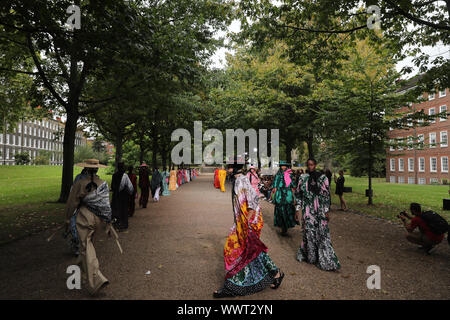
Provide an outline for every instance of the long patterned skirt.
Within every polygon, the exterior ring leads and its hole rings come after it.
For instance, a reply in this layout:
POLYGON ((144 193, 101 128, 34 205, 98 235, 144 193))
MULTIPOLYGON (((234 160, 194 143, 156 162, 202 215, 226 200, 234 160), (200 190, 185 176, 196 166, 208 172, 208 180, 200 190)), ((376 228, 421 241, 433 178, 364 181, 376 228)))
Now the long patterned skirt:
POLYGON ((340 264, 337 255, 336 255, 331 242, 330 232, 328 226, 328 221, 324 218, 319 218, 315 215, 311 213, 312 208, 307 207, 303 216, 304 229, 303 236, 303 240, 297 254, 297 260, 301 262, 304 261, 315 265, 323 270, 332 271, 340 269, 340 264))
POLYGON ((271 259, 267 253, 262 252, 235 275, 225 280, 222 290, 226 293, 233 296, 241 296, 253 294, 266 288, 272 284, 279 269, 271 259))

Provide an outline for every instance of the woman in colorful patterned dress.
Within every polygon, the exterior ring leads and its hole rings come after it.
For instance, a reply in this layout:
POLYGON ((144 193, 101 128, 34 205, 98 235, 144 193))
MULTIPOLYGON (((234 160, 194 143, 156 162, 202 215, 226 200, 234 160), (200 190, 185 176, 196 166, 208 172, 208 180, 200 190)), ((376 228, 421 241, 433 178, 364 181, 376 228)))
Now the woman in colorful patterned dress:
POLYGON ((226 272, 225 281, 222 288, 214 292, 214 298, 220 298, 234 296, 242 296, 252 294, 262 290, 269 286, 275 290, 279 287, 284 277, 284 273, 276 266, 267 253, 267 248, 260 239, 260 236, 263 225, 263 220, 259 203, 259 198, 250 183, 246 176, 242 174, 243 164, 235 163, 228 168, 233 175, 232 190, 232 202, 235 222, 228 236, 224 249, 224 256, 226 272))
POLYGON ((258 174, 255 166, 250 166, 250 169, 248 173, 247 172, 247 177, 258 196, 258 197, 262 197, 262 195, 260 192, 259 187, 261 183, 261 181, 258 174))
POLYGON ((224 168, 220 169, 218 173, 220 186, 220 190, 223 192, 225 192, 225 182, 227 174, 227 172, 224 168))
MULTIPOLYGON (((322 270, 333 271, 340 269, 340 264, 331 243, 330 232, 328 227, 329 217, 328 211, 330 194, 328 186, 328 181, 327 177, 316 170, 316 161, 312 159, 307 160, 308 169, 308 173, 301 176, 299 181, 298 188, 302 195, 301 207, 302 211, 303 240, 297 254, 297 260, 301 262, 305 261, 309 263, 314 264, 322 270)), ((298 213, 296 219, 299 220, 298 213)))
POLYGON ((295 221, 295 188, 292 171, 289 167, 291 165, 284 161, 280 161, 280 168, 276 175, 275 175, 272 187, 273 202, 275 206, 274 211, 274 225, 281 228, 282 235, 286 235, 289 228, 295 227, 295 225, 299 223, 295 221))
POLYGON ((177 173, 176 171, 172 169, 170 172, 169 185, 169 191, 176 191, 177 189, 177 173))
POLYGON ((170 195, 169 186, 169 171, 166 170, 168 169, 164 167, 163 170, 162 174, 161 172, 162 178, 162 196, 168 196, 170 195))

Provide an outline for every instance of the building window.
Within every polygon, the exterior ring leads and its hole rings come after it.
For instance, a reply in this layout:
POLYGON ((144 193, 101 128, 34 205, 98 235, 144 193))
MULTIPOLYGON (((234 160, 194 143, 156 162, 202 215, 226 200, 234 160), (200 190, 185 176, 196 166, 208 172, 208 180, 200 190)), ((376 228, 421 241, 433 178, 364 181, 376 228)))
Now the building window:
POLYGON ((448 173, 448 158, 446 155, 445 157, 441 157, 441 172, 446 173, 448 173))
POLYGON ((404 160, 403 158, 399 158, 399 171, 402 172, 404 171, 404 160))
POLYGON ((437 172, 437 158, 435 157, 430 157, 430 172, 437 172))
POLYGON ((395 159, 390 159, 390 171, 395 171, 395 159))
POLYGON ((426 179, 424 178, 418 178, 418 184, 424 185, 425 183, 426 185, 426 179))
POLYGON ((395 183, 396 181, 396 177, 394 176, 390 176, 390 183, 395 183))
POLYGON ((439 184, 439 182, 438 178, 430 178, 430 184, 439 184))
POLYGON ((419 164, 419 172, 424 172, 425 170, 425 158, 421 157, 417 160, 419 161, 418 166, 419 164))
POLYGON ((405 178, 403 176, 399 176, 398 179, 398 183, 403 184, 405 183, 405 178))
POLYGON ((415 184, 415 178, 413 177, 408 177, 408 184, 415 184))
MULTIPOLYGON (((430 108, 429 111, 429 116, 432 116, 436 114, 436 111, 434 107, 432 108, 430 108)), ((430 120, 431 123, 435 123, 436 121, 436 119, 434 119, 430 120)))
POLYGON ((447 131, 441 131, 440 134, 440 146, 443 147, 448 147, 448 135, 447 131))
MULTIPOLYGON (((443 113, 445 112, 446 114, 447 110, 447 106, 446 105, 442 105, 441 107, 440 105, 439 112, 439 113, 443 113)), ((446 116, 440 117, 440 121, 446 121, 447 119, 447 115, 444 115, 446 116)))
POLYGON ((436 134, 437 133, 433 132, 429 134, 429 140, 430 148, 435 148, 436 146, 437 141, 436 140, 436 134))
POLYGON ((434 93, 429 93, 428 96, 429 101, 430 100, 434 100, 435 98, 435 93, 433 92, 434 93))
POLYGON ((418 144, 417 148, 419 149, 423 149, 424 145, 424 134, 419 134, 418 137, 418 144))
MULTIPOLYGON (((404 149, 403 148, 400 144, 398 147, 398 151, 399 149, 400 151, 404 149)), ((398 139, 397 137, 397 141, 400 141, 401 144, 403 142, 401 140, 403 139, 399 137, 398 139)))
POLYGON ((394 140, 392 139, 390 139, 390 145, 389 150, 391 151, 395 151, 394 142, 394 140))
POLYGON ((407 138, 407 142, 408 150, 412 150, 413 149, 412 145, 413 147, 413 138, 414 137, 410 136, 407 138))
POLYGON ((408 158, 408 171, 410 172, 414 172, 414 158, 408 158))
POLYGON ((441 91, 440 89, 439 93, 439 97, 445 97, 446 95, 446 89, 445 89, 441 91))

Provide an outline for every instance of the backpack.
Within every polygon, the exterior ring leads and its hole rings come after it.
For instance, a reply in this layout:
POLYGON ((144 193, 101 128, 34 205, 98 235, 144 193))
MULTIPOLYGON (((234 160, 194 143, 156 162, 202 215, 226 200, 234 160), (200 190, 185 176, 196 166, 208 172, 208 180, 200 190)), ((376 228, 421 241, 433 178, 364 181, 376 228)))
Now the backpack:
POLYGON ((436 213, 432 211, 425 211, 420 216, 425 222, 433 233, 437 235, 441 235, 444 234, 449 231, 449 225, 447 221, 443 217, 436 213))

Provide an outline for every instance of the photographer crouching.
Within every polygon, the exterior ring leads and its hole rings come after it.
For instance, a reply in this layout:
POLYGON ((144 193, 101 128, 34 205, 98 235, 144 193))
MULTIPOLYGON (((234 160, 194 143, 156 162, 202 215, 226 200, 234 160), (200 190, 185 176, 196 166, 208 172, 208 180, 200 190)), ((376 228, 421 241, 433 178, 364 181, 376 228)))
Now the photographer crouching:
POLYGON ((421 246, 422 249, 429 255, 430 251, 444 239, 444 235, 449 231, 449 226, 447 221, 443 217, 432 211, 428 211, 422 212, 421 205, 417 203, 410 203, 410 209, 411 213, 414 217, 409 216, 406 212, 401 212, 397 217, 401 219, 408 233, 406 239, 410 242, 421 246), (417 229, 418 227, 418 231, 414 231, 417 229))

